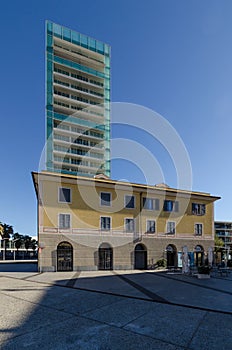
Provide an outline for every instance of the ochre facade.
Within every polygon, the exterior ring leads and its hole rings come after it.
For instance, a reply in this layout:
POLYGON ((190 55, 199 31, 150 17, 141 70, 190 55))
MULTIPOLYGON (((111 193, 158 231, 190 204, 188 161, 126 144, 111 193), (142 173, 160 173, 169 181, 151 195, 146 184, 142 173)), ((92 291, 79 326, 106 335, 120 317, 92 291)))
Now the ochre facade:
POLYGON ((207 256, 208 249, 214 247, 214 203, 219 197, 212 196, 208 193, 177 190, 164 185, 150 186, 110 180, 105 178, 88 178, 44 172, 32 174, 38 200, 38 234, 40 247, 39 264, 41 271, 56 271, 61 269, 74 270, 119 269, 150 268, 155 267, 158 260, 167 259, 168 264, 175 266, 179 264, 178 254, 180 255, 184 245, 193 254, 196 264, 202 263, 207 256), (107 201, 103 201, 106 195, 107 201), (128 199, 134 199, 131 203, 128 199))

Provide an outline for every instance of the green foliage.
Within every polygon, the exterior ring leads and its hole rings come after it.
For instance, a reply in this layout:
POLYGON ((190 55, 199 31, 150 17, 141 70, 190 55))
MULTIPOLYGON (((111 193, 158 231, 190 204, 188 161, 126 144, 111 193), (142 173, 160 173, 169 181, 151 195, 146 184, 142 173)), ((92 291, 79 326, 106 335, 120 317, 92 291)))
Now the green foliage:
POLYGON ((12 238, 15 243, 15 247, 17 250, 22 246, 23 240, 23 236, 16 232, 16 234, 15 232, 12 236, 12 238))
POLYGON ((31 242, 31 247, 33 250, 37 250, 36 249, 38 245, 38 241, 37 241, 34 239, 32 239, 31 242))
POLYGON ((0 222, 0 224, 2 228, 1 232, 0 235, 1 233, 1 238, 5 240, 9 240, 12 234, 14 233, 13 228, 12 226, 4 223, 4 224, 0 222))
POLYGON ((14 233, 13 228, 12 226, 4 223, 4 224, 0 222, 0 226, 1 228, 0 232, 1 238, 3 241, 3 245, 5 252, 5 257, 6 255, 7 249, 9 240, 10 240, 12 234, 14 233))
POLYGON ((28 251, 29 247, 30 248, 32 237, 31 237, 27 235, 25 236, 24 237, 24 244, 27 251, 28 251))
POLYGON ((19 232, 14 232, 13 227, 10 225, 3 223, 0 222, 0 227, 2 227, 2 229, 0 231, 0 235, 2 239, 6 242, 5 247, 6 249, 7 247, 7 243, 11 238, 15 243, 15 247, 17 250, 22 246, 24 245, 27 251, 30 247, 31 248, 34 250, 36 250, 38 243, 36 240, 31 237, 27 235, 23 235, 18 233, 19 232))
POLYGON ((156 263, 157 267, 166 267, 167 266, 167 262, 166 259, 162 258, 163 259, 159 259, 156 263))
POLYGON ((220 250, 224 247, 224 243, 222 239, 221 239, 216 235, 215 234, 214 240, 215 248, 215 252, 217 252, 222 251, 220 250))
POLYGON ((20 240, 16 240, 18 241, 15 241, 15 247, 17 250, 21 247, 22 243, 20 240))

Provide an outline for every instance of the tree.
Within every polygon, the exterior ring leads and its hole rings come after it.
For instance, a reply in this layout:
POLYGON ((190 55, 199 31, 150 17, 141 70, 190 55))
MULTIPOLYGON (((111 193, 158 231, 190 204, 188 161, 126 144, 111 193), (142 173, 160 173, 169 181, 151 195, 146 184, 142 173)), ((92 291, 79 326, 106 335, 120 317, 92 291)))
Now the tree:
POLYGON ((33 250, 34 251, 35 251, 38 245, 38 241, 37 241, 34 239, 32 239, 31 242, 31 247, 33 250))
POLYGON ((222 252, 224 245, 224 243, 222 239, 221 239, 216 235, 215 234, 214 242, 215 246, 214 248, 216 255, 215 254, 216 260, 216 264, 220 261, 222 252), (219 257, 220 255, 220 259, 219 257))
POLYGON ((19 249, 22 245, 22 237, 24 236, 20 235, 17 231, 16 233, 14 233, 12 237, 14 242, 14 245, 17 250, 17 258, 18 256, 18 251, 19 249))
POLYGON ((11 225, 5 224, 0 223, 1 228, 0 231, 1 237, 4 243, 4 248, 5 258, 6 260, 7 245, 9 241, 9 240, 13 234, 14 233, 13 228, 11 225))
POLYGON ((28 253, 28 249, 30 248, 31 244, 32 237, 31 237, 27 235, 26 235, 22 238, 24 238, 24 242, 27 253, 28 253))
POLYGON ((216 234, 215 237, 214 241, 215 247, 215 251, 216 253, 221 251, 224 246, 224 243, 222 239, 220 239, 216 234))
POLYGON ((3 259, 6 259, 7 254, 8 243, 11 239, 14 243, 14 245, 17 250, 17 254, 20 247, 24 246, 28 254, 28 248, 32 248, 35 256, 35 250, 37 249, 38 243, 35 239, 28 235, 24 235, 17 233, 19 232, 14 232, 13 227, 13 226, 3 223, 0 222, 0 238, 2 239, 3 243, 4 250, 3 259))
POLYGON ((17 250, 18 253, 18 249, 21 247, 22 243, 20 239, 17 239, 15 242, 15 247, 17 250))

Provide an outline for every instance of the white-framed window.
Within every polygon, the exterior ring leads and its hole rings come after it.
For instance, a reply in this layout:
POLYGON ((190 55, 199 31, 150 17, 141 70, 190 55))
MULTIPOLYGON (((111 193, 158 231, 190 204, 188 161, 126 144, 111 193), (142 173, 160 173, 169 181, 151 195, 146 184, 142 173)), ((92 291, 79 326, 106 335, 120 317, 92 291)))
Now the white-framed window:
POLYGON ((134 219, 132 218, 125 218, 125 223, 124 221, 125 225, 125 231, 128 232, 134 232, 134 227, 135 229, 134 219))
POLYGON ((71 225, 71 215, 69 214, 65 214, 61 213, 60 215, 59 213, 59 228, 62 229, 70 229, 71 225))
POLYGON ((135 196, 131 195, 125 195, 124 199, 125 203, 125 208, 130 209, 134 209, 135 207, 135 196))
POLYGON ((206 207, 205 204, 193 203, 192 204, 192 213, 193 215, 197 215, 201 216, 205 215, 206 211, 206 207))
POLYGON ((176 223, 173 221, 168 221, 167 224, 167 233, 170 234, 175 234, 176 230, 176 223))
POLYGON ((103 206, 111 206, 111 193, 109 192, 101 192, 100 195, 100 205, 103 206))
POLYGON ((111 217, 101 217, 100 220, 100 226, 101 230, 106 230, 106 231, 111 229, 111 217))
POLYGON ((146 232, 149 233, 155 233, 156 231, 156 224, 155 220, 147 220, 146 223, 146 232))
POLYGON ((201 236, 203 233, 203 224, 201 223, 195 223, 194 226, 194 232, 196 236, 201 236))
POLYGON ((58 201, 61 203, 71 203, 71 190, 70 188, 60 187, 58 189, 58 201))
POLYGON ((179 210, 179 202, 177 201, 168 200, 164 200, 163 210, 167 212, 178 212, 179 210))
POLYGON ((147 210, 159 210, 159 199, 155 198, 150 198, 144 197, 143 200, 143 208, 147 210))

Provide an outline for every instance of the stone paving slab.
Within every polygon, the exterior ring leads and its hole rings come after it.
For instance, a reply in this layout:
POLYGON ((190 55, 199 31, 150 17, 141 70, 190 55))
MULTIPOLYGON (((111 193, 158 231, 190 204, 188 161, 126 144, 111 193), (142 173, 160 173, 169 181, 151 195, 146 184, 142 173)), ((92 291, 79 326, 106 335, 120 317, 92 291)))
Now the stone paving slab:
POLYGON ((161 340, 166 341, 168 335, 169 342, 176 345, 181 346, 185 346, 189 344, 197 329, 202 322, 206 314, 206 312, 198 310, 191 310, 191 312, 185 308, 170 305, 157 304, 151 307, 151 311, 146 313, 142 316, 131 322, 125 326, 125 329, 133 331, 137 333, 161 340))
MULTIPOLYGON (((220 291, 227 291, 232 293, 232 274, 231 274, 227 277, 216 277, 212 276, 210 279, 206 280, 202 279, 198 279, 196 276, 192 276, 179 274, 180 275, 176 274, 171 275, 163 273, 159 273, 157 274, 153 273, 152 276, 153 274, 156 278, 158 276, 162 276, 169 279, 170 280, 184 281, 186 283, 190 283, 193 285, 200 286, 204 286, 216 289, 220 291)), ((148 273, 147 270, 146 273, 148 273)))
POLYGON ((0 278, 1 276, 6 277, 4 276, 15 278, 21 278, 21 279, 30 277, 35 276, 42 275, 37 272, 2 272, 1 270, 0 274, 0 278))
POLYGON ((102 292, 114 293, 115 294, 128 296, 144 298, 145 297, 143 293, 137 289, 131 286, 131 285, 120 279, 111 272, 111 274, 99 275, 96 276, 96 272, 94 277, 86 276, 87 275, 81 273, 74 286, 78 288, 80 288, 97 291, 102 292))
POLYGON ((145 273, 143 275, 135 274, 131 274, 126 276, 127 279, 143 286, 145 288, 157 295, 161 296, 166 300, 172 303, 203 308, 217 310, 219 311, 232 312, 232 294, 227 290, 231 288, 232 281, 224 280, 218 280, 213 285, 206 280, 199 282, 201 283, 196 282, 194 277, 190 278, 187 276, 183 276, 182 279, 176 278, 168 278, 157 273, 153 274, 145 273))
MULTIPOLYGON (((123 330, 120 326, 114 327, 106 322, 99 321, 92 319, 90 315, 83 317, 74 315, 76 310, 73 304, 73 299, 69 298, 69 304, 74 307, 70 310, 59 310, 62 297, 67 304, 67 301, 64 297, 64 292, 65 288, 56 286, 52 287, 39 285, 44 288, 44 294, 42 298, 37 283, 23 280, 9 278, 5 278, 2 282, 4 289, 1 285, 1 300, 4 306, 2 310, 0 321, 1 349, 91 349, 144 349, 144 345, 148 349, 178 349, 178 347, 174 346, 168 342, 137 334, 128 330, 123 330), (23 294, 26 281, 26 286, 31 285, 30 292, 35 294, 37 301, 33 297, 33 301, 24 299, 29 295, 23 294), (50 304, 50 297, 49 293, 50 289, 54 290, 53 298, 56 299, 57 303, 50 304)), ((98 302, 98 293, 86 292, 82 292, 82 297, 89 309, 89 298, 95 297, 96 304, 91 303, 93 308, 98 309, 107 303, 112 306, 123 301, 121 307, 131 309, 131 317, 127 320, 128 322, 142 314, 135 311, 134 317, 132 311, 136 309, 145 312, 150 310, 142 305, 135 307, 135 304, 126 307, 125 299, 119 298, 116 304, 114 296, 108 295, 108 301, 106 295, 100 294, 102 301, 101 306, 98 302)), ((75 294, 79 295, 80 291, 67 289, 72 292, 75 299, 75 294)), ((145 303, 138 300, 138 303, 145 303)))
MULTIPOLYGON (((219 311, 232 312, 232 275, 228 278, 212 278, 208 280, 199 280, 194 277, 179 275, 169 275, 162 273, 128 270, 126 271, 89 271, 76 273, 72 272, 32 274, 22 274, 18 275, 14 273, 8 273, 7 276, 13 277, 17 276, 24 279, 37 282, 67 286, 117 295, 121 295, 150 300, 151 299, 159 301, 159 298, 163 298, 164 300, 172 303, 209 309, 212 308, 219 311)), ((3 272, 0 276, 4 275, 3 272)))
MULTIPOLYGON (((44 273, 41 274, 28 276, 27 279, 31 281, 40 282, 65 286, 70 286, 69 281, 73 279, 72 287, 89 290, 120 295, 123 295, 141 298, 147 298, 142 292, 134 288, 130 285, 124 281, 120 280, 112 271, 83 271, 85 272, 73 273, 75 272, 44 273)), ((17 276, 18 275, 13 275, 13 277, 17 276)), ((8 276, 12 276, 12 275, 8 274, 8 276)))
POLYGON ((129 350, 139 349, 138 350, 150 349, 165 350, 180 350, 182 349, 166 342, 164 342, 124 330, 116 328, 90 320, 84 319, 80 317, 75 317, 75 318, 56 324, 51 328, 45 327, 40 328, 38 331, 29 333, 22 336, 17 339, 17 342, 13 339, 3 346, 2 350, 34 349, 47 350, 53 349, 60 350, 98 350, 111 350, 109 349, 120 350, 124 349, 129 350))
POLYGON ((227 350, 231 348, 232 334, 232 319, 231 315, 227 315, 215 313, 207 313, 204 319, 193 338, 190 344, 189 349, 208 350, 227 350))
POLYGON ((39 284, 28 281, 17 280, 16 284, 14 279, 10 279, 2 278, 0 281, 0 289, 3 294, 33 303, 51 307, 60 310, 74 314, 80 314, 89 311, 96 308, 105 306, 109 304, 110 305, 121 300, 120 297, 110 295, 106 295, 97 293, 88 293, 88 299, 86 302, 86 292, 72 289, 70 288, 63 288, 61 289, 57 286, 51 286, 47 284, 39 284))
MULTIPOLYGON (((62 322, 68 318, 70 318, 69 314, 50 308, 45 307, 42 305, 36 306, 39 304, 32 303, 21 299, 15 296, 5 295, 1 292, 1 305, 0 328, 0 344, 9 339, 29 332, 39 330, 41 326, 48 328, 54 325, 58 322, 62 322)), ((41 301, 39 299, 37 302, 41 301)), ((20 293, 20 290, 17 292, 20 293)))
POLYGON ((43 282, 53 284, 66 285, 68 280, 72 279, 76 274, 75 272, 58 272, 60 273, 44 272, 46 273, 36 274, 38 275, 33 275, 30 277, 27 278, 31 281, 39 282, 43 282))
MULTIPOLYGON (((61 281, 68 283, 75 277, 73 273, 65 276, 54 273, 32 276, 25 279, 15 278, 0 274, 0 297, 1 303, 0 326, 0 346, 2 350, 27 349, 95 349, 102 350, 153 349, 157 350, 162 349, 184 349, 199 350, 218 349, 222 350, 231 348, 232 330, 232 314, 205 311, 200 308, 172 305, 168 303, 160 303, 149 300, 145 301, 138 298, 117 296, 109 293, 102 293, 92 292, 57 285, 53 285, 54 282, 61 281)), ((156 286, 155 292, 163 293, 168 286, 169 295, 176 294, 176 290, 184 295, 187 291, 183 287, 183 281, 151 276, 145 273, 124 274, 124 277, 134 280, 144 288, 151 289, 156 286)), ((208 293, 209 299, 214 290, 192 284, 192 288, 200 294, 203 289, 208 293)), ((102 277, 107 277, 105 287, 109 285, 112 278, 110 274, 100 274, 100 280, 92 276, 94 281, 100 281, 102 277)), ((189 295, 189 299, 197 297, 197 292, 189 295)), ((117 288, 117 276, 113 275, 114 284, 117 288)), ((228 281, 222 282, 221 288, 226 288, 228 281)), ((223 292, 220 296, 225 302, 223 292)))
POLYGON ((120 299, 120 301, 94 310, 90 312, 85 313, 84 316, 95 320, 119 327, 122 327, 141 316, 148 312, 152 309, 154 312, 154 306, 149 302, 130 299, 120 299))
POLYGON ((95 349, 99 350, 130 349, 171 349, 210 350, 218 349, 222 350, 231 348, 232 338, 231 285, 232 281, 230 278, 200 281, 186 276, 177 275, 170 278, 166 275, 142 272, 136 273, 122 272, 122 277, 118 276, 119 271, 111 272, 58 273, 28 274, 12 274, 0 273, 0 299, 1 303, 0 324, 0 348, 4 350, 25 349, 95 349), (166 298, 168 302, 154 302, 146 295, 146 291, 166 298), (88 286, 92 291, 77 288, 82 282, 82 288, 88 286), (101 288, 101 293, 94 291, 94 288, 101 288), (216 312, 202 310, 207 307, 216 312), (125 297, 116 294, 125 292, 125 297), (179 305, 169 304, 177 301, 179 305), (187 302, 192 307, 185 307, 187 302))

